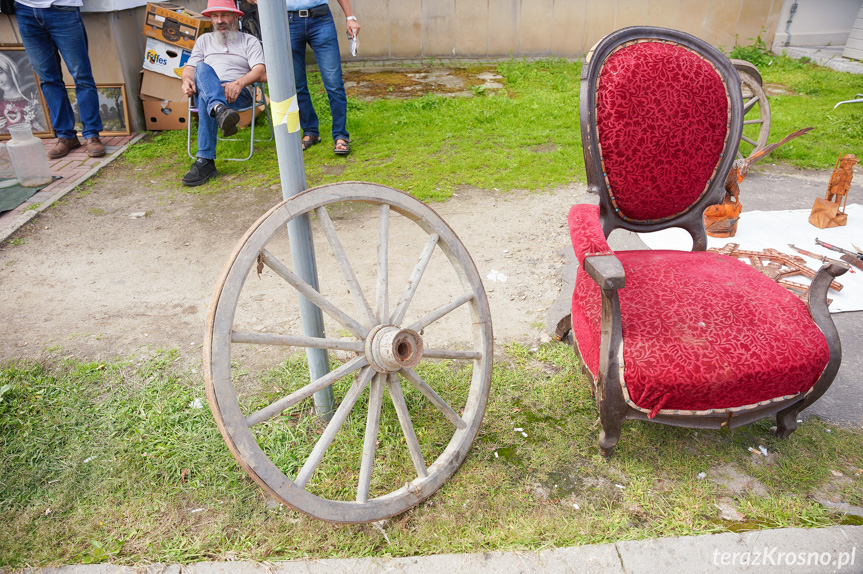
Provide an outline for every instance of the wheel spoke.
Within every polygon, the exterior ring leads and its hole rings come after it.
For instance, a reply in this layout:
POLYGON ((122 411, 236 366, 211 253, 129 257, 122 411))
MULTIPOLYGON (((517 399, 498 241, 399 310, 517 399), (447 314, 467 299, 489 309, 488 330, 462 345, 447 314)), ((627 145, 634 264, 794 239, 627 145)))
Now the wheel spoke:
POLYGON ((393 373, 388 376, 387 386, 397 414, 407 445, 410 455, 419 478, 426 478, 428 473, 414 429, 397 374, 393 373))
POLYGON ((324 455, 347 418, 374 373, 371 368, 365 368, 360 374, 337 409, 297 476, 294 482, 300 487, 304 488, 322 460, 324 455))
POLYGON ((420 280, 429 262, 435 247, 439 239, 438 235, 432 233, 429 238, 416 266, 413 271, 408 281, 406 288, 402 294, 395 310, 389 322, 394 325, 400 325, 404 318, 406 312, 411 300, 417 289, 420 280))
POLYGON ((378 321, 365 297, 330 218, 325 207, 319 207, 316 211, 318 219, 332 249, 353 300, 360 315, 365 314, 368 318, 370 327, 377 325, 378 321))
POLYGON ((745 141, 755 147, 757 147, 757 142, 744 135, 741 135, 741 139, 744 141, 745 141))
POLYGON ((744 105, 744 115, 750 111, 755 105, 759 100, 758 96, 756 96, 748 100, 744 105))
POLYGON ((428 326, 462 305, 474 299, 474 294, 471 292, 467 292, 445 305, 440 307, 415 323, 408 327, 408 329, 419 332, 428 326))
POLYGON ((368 365, 365 355, 360 355, 333 371, 296 391, 253 413, 244 419, 249 427, 269 419, 330 385, 337 380, 355 371, 368 365))
POLYGON ((423 357, 426 358, 461 360, 468 359, 477 360, 482 358, 482 353, 478 351, 464 351, 444 349, 425 348, 423 351, 423 357))
POLYGON ((760 119, 746 120, 743 123, 743 125, 764 124, 764 119, 762 118, 758 118, 760 119))
POLYGON ((456 428, 463 429, 467 426, 465 422, 437 393, 412 369, 401 369, 400 373, 436 406, 456 428))
POLYGON ((337 339, 331 339, 312 337, 296 336, 268 333, 258 333, 233 331, 231 337, 231 343, 240 343, 315 348, 358 352, 364 352, 364 343, 360 341, 345 341, 337 339))
POLYGON ((367 418, 367 422, 361 461, 361 465, 356 502, 363 503, 368 501, 372 473, 374 465, 374 459, 380 420, 383 393, 385 385, 385 374, 377 373, 371 384, 367 418))
POLYGON ((370 330, 360 324, 339 309, 310 285, 300 278, 265 249, 260 253, 261 261, 300 292, 304 296, 360 339, 365 339, 370 330))
POLYGON ((381 322, 385 321, 389 314, 388 274, 388 246, 389 224, 389 204, 383 204, 380 208, 379 235, 378 248, 378 271, 377 284, 376 307, 377 316, 381 322))

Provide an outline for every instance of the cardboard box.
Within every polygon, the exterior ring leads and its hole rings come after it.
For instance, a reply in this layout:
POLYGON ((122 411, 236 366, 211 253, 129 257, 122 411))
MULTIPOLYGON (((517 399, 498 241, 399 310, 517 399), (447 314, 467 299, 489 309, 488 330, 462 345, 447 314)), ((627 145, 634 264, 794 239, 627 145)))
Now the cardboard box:
POLYGON ((190 50, 194 45, 196 38, 202 34, 212 29, 212 24, 209 18, 171 2, 152 2, 147 4, 147 9, 144 28, 143 32, 145 36, 190 50))
MULTIPOLYGON (((186 130, 188 118, 188 101, 179 102, 151 100, 142 100, 145 118, 146 129, 151 131, 172 130, 186 130)), ((244 128, 250 125, 252 109, 240 113, 239 128, 244 128)), ((259 106, 255 111, 255 118, 264 111, 264 106, 259 106)))
POLYGON ((143 100, 160 100, 180 102, 188 100, 182 89, 182 79, 170 77, 161 74, 146 70, 141 70, 139 97, 143 100))
POLYGON ((182 70, 191 55, 191 51, 178 48, 177 46, 148 37, 146 44, 145 51, 145 56, 143 64, 144 69, 174 78, 180 78, 182 74, 182 70))
POLYGON ((147 130, 155 131, 168 130, 186 130, 188 118, 188 101, 184 102, 178 102, 151 100, 142 100, 145 118, 145 125, 147 130))

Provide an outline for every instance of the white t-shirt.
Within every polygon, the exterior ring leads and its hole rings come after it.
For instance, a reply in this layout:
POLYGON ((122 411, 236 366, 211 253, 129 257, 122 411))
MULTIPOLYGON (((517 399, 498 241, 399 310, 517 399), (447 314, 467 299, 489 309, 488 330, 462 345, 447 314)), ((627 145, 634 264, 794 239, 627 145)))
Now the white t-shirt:
POLYGON ((46 9, 52 6, 62 6, 83 7, 83 0, 15 0, 16 2, 28 7, 33 8, 46 9))
POLYGON ((222 35, 218 32, 208 32, 199 37, 196 41, 190 57, 185 65, 195 67, 200 61, 212 66, 222 83, 236 80, 248 73, 257 64, 265 65, 264 56, 260 41, 250 34, 239 32, 236 40, 228 43, 227 45, 222 42, 222 35))

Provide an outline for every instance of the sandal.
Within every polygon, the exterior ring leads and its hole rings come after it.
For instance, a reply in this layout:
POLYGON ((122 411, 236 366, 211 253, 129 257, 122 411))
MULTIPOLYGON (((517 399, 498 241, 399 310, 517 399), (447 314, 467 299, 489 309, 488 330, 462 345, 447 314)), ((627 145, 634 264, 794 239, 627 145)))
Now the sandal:
POLYGON ((302 150, 304 151, 309 148, 321 142, 320 136, 308 134, 310 135, 304 135, 301 141, 302 143, 302 150))
POLYGON ((350 140, 343 138, 339 138, 335 140, 334 149, 334 154, 342 156, 347 156, 350 152, 350 140))

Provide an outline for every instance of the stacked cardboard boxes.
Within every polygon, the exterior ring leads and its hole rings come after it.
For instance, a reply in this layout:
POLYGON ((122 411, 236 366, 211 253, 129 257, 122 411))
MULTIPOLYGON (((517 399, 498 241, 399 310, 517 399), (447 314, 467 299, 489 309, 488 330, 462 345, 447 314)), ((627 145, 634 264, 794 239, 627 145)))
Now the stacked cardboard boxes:
POLYGON ((141 82, 140 96, 143 105, 147 130, 185 130, 188 114, 188 99, 182 91, 181 75, 183 67, 188 59, 197 37, 211 29, 212 25, 209 18, 170 2, 152 2, 147 5, 146 19, 143 32, 147 39, 141 82))

